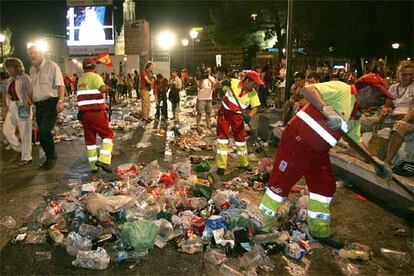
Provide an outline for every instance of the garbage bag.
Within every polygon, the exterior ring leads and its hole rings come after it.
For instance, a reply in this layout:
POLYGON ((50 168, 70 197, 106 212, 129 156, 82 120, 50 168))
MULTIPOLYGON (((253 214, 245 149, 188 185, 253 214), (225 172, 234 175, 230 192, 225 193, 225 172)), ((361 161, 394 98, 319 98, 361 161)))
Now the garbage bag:
POLYGON ((93 216, 97 216, 97 213, 99 209, 105 210, 111 213, 115 213, 120 211, 120 209, 130 206, 134 203, 135 199, 134 197, 128 196, 119 195, 115 196, 104 196, 98 193, 93 193, 84 200, 86 208, 93 216))
POLYGON ((211 167, 209 161, 207 160, 205 160, 201 162, 195 166, 195 170, 198 172, 206 172, 210 171, 211 167))
POLYGON ((156 236, 158 231, 158 227, 152 221, 144 220, 137 221, 131 222, 126 222, 121 228, 121 235, 123 239, 137 251, 142 251, 148 249, 152 249, 155 241, 156 236))

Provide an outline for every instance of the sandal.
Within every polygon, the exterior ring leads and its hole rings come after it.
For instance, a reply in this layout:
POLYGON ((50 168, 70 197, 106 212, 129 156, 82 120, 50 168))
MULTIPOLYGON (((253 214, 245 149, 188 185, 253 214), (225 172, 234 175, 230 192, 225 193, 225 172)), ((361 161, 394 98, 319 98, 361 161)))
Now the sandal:
POLYGON ((32 160, 22 160, 18 162, 19 167, 20 166, 24 166, 32 162, 32 160))

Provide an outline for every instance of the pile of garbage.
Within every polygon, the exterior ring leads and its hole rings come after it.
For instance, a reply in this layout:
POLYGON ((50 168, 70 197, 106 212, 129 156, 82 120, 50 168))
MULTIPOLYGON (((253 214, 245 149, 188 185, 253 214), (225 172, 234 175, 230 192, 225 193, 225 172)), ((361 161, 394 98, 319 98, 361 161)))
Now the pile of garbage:
MULTIPOLYGON (((191 162, 174 163, 168 171, 162 171, 156 160, 148 164, 128 163, 118 167, 115 172, 119 179, 111 182, 98 181, 84 183, 79 179, 68 179, 71 190, 50 200, 36 221, 43 226, 35 231, 28 231, 27 227, 20 229, 13 242, 44 243, 47 239, 47 233, 53 243, 66 248, 67 254, 74 257, 72 264, 83 268, 101 270, 108 268, 110 262, 118 263, 131 262, 135 264, 144 261, 154 247, 162 248, 172 247, 184 254, 202 254, 205 261, 219 268, 220 273, 227 275, 243 275, 239 272, 252 275, 262 271, 270 272, 274 270, 274 266, 269 255, 280 252, 299 263, 321 245, 309 235, 306 219, 309 200, 307 187, 294 187, 293 194, 278 210, 277 219, 270 225, 266 224, 256 206, 241 196, 239 192, 228 189, 215 189, 215 184, 192 173, 191 162), (265 233, 262 229, 271 227, 271 231, 265 233), (238 265, 234 265, 235 259, 238 265)), ((345 271, 358 269, 347 260, 367 261, 370 257, 369 247, 358 243, 353 243, 344 249, 334 252, 340 266, 345 271)), ((260 172, 267 172, 271 169, 268 160, 262 160, 260 172)), ((395 252, 385 249, 380 252, 385 256, 395 256, 395 252)), ((233 182, 246 183, 245 179, 237 178, 233 182)), ((38 258, 51 258, 41 252, 38 258)))

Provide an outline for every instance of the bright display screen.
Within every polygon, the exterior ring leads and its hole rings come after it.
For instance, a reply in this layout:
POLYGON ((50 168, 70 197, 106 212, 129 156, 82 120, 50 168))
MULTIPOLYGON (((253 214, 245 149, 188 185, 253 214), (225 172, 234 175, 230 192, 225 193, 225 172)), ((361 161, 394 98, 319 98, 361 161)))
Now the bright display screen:
POLYGON ((67 12, 67 27, 66 25, 67 33, 67 46, 107 45, 114 45, 113 9, 112 6, 91 6, 89 7, 81 6, 79 7, 68 7, 67 12))

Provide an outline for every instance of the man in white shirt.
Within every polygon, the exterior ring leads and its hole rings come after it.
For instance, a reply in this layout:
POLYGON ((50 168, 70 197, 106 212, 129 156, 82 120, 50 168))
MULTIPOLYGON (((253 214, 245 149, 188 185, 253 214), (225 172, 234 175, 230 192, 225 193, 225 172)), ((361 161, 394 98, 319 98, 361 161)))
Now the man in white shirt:
POLYGON ((38 135, 39 141, 46 155, 46 159, 40 166, 41 169, 49 169, 55 166, 57 157, 56 156, 52 132, 57 119, 57 113, 63 111, 64 107, 64 98, 65 88, 61 71, 57 64, 52 61, 45 59, 42 51, 34 44, 28 44, 28 53, 32 63, 30 70, 30 76, 32 80, 33 92, 33 100, 36 107, 36 120, 38 128, 38 135))
POLYGON ((200 128, 200 124, 203 113, 205 113, 206 119, 206 124, 208 129, 211 129, 211 122, 212 102, 212 98, 214 87, 216 81, 211 72, 211 68, 208 67, 199 81, 199 89, 196 106, 197 113, 196 118, 196 126, 198 131, 200 128))

